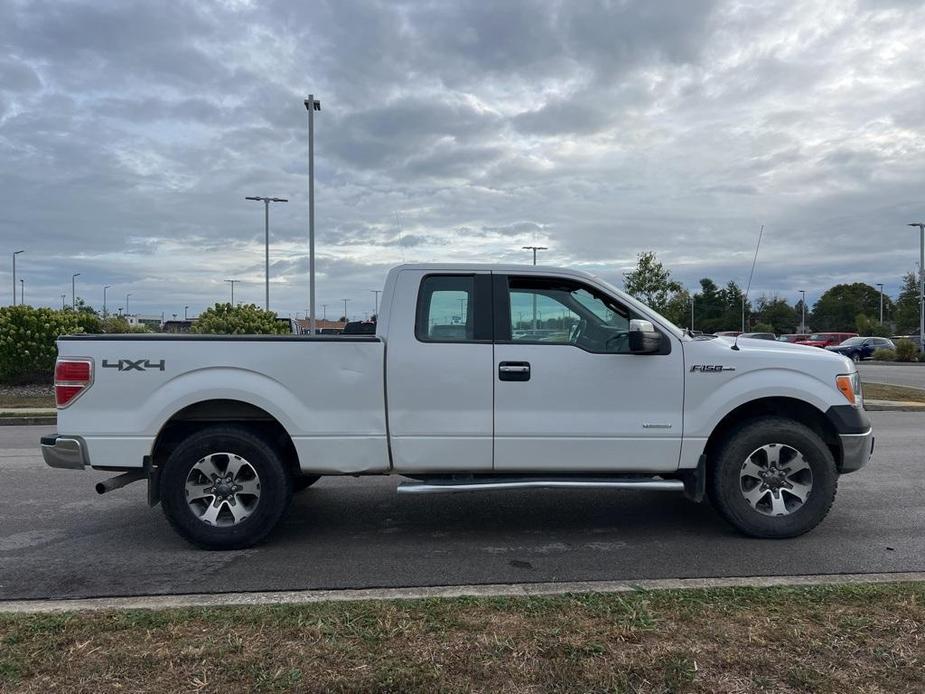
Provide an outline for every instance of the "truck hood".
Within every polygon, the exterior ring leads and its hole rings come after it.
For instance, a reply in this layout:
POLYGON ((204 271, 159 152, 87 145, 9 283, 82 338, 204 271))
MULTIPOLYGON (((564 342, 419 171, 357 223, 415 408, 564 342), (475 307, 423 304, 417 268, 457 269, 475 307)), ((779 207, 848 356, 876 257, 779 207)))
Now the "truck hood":
POLYGON ((746 338, 718 337, 712 340, 692 340, 685 343, 685 360, 688 372, 693 365, 713 363, 733 368, 739 373, 764 369, 786 369, 803 372, 833 386, 835 375, 855 372, 856 367, 850 359, 836 352, 799 344, 746 338), (738 349, 734 350, 732 345, 737 345, 738 349))

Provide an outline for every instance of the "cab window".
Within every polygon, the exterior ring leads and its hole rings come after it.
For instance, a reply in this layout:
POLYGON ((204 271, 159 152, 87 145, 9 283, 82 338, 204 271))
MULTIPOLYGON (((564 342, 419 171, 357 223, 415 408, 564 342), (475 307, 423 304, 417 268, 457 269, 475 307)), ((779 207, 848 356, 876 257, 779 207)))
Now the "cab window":
POLYGON ((515 343, 555 344, 576 346, 590 352, 609 353, 629 353, 628 337, 629 321, 638 317, 623 305, 589 287, 577 283, 559 279, 511 277, 509 283, 511 341, 515 343))

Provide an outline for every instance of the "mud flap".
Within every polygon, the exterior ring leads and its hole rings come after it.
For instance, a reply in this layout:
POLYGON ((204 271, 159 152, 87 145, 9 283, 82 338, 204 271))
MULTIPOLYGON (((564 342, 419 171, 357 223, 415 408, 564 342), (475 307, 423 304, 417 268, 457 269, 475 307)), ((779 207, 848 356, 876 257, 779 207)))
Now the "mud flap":
POLYGON ((149 456, 145 456, 143 460, 143 465, 147 480, 147 499, 150 507, 156 506, 160 501, 160 468, 152 465, 151 460, 149 456))
POLYGON ((698 461, 697 467, 693 470, 689 470, 684 472, 681 478, 684 484, 684 493, 687 498, 696 503, 702 502, 705 496, 706 459, 706 455, 702 454, 698 461))

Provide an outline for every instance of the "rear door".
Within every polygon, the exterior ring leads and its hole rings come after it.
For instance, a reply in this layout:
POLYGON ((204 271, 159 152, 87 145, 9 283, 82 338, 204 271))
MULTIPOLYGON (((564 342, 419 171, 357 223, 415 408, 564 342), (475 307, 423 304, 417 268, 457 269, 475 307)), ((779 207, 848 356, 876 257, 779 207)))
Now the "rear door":
POLYGON ((489 272, 431 273, 421 270, 403 270, 398 277, 389 322, 386 356, 387 407, 393 466, 398 472, 433 472, 486 471, 492 469, 493 401, 493 347, 491 339, 491 276, 489 272))
POLYGON ((647 355, 629 354, 627 334, 630 318, 644 318, 599 290, 581 282, 540 276, 510 277, 495 274, 495 344, 494 348, 495 412, 494 469, 499 472, 562 472, 669 471, 677 469, 681 446, 684 372, 681 342, 664 332, 663 353, 647 355))

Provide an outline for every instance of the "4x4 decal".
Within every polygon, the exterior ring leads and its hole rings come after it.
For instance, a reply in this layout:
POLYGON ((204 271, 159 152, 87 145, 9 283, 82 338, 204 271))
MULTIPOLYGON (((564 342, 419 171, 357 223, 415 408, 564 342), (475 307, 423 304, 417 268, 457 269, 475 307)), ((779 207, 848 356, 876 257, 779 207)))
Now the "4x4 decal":
POLYGON ((128 371, 145 371, 151 369, 165 370, 165 359, 153 362, 149 359, 129 360, 131 359, 120 359, 114 363, 104 359, 102 362, 102 368, 114 368, 121 372, 128 371))

